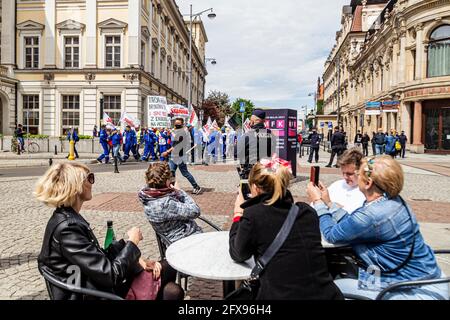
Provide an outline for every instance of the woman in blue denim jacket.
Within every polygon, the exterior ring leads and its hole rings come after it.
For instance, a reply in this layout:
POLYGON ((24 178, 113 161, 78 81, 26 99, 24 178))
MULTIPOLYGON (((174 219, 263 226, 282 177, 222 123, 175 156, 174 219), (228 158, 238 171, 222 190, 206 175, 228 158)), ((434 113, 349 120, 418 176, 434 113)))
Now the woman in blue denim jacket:
MULTIPOLYGON (((415 215, 399 195, 403 187, 404 179, 402 168, 395 160, 388 156, 363 160, 358 176, 358 186, 366 198, 365 204, 350 215, 330 201, 327 188, 321 183, 317 188, 311 183, 308 187, 308 194, 320 218, 320 228, 324 237, 328 242, 336 244, 340 243, 350 244, 354 252, 367 266, 367 270, 359 269, 359 280, 347 279, 340 279, 335 281, 342 292, 355 294, 375 298, 380 291, 393 283, 406 281, 435 279, 445 277, 438 266, 433 252, 430 247, 426 245, 420 231, 415 215)), ((447 283, 401 290, 387 295, 385 299, 449 299, 449 289, 447 283)))

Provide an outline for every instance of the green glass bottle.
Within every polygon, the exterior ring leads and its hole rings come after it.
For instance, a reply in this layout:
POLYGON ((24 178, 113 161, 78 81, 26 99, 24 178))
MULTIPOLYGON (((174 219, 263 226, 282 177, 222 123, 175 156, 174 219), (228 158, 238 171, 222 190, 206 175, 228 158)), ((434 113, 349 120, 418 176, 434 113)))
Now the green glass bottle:
POLYGON ((108 248, 116 238, 115 239, 115 235, 113 227, 113 221, 107 221, 107 231, 105 239, 104 248, 106 251, 108 248))

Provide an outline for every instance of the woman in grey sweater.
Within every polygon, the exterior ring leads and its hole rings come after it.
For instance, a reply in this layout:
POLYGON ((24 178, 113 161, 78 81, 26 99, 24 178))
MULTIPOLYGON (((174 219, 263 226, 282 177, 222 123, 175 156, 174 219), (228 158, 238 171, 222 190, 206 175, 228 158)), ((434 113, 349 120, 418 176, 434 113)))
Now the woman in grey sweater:
POLYGON ((158 162, 150 164, 145 176, 147 185, 139 193, 139 198, 143 205, 145 215, 157 233, 164 235, 172 243, 188 236, 202 232, 201 228, 196 224, 195 219, 200 216, 200 208, 195 202, 187 193, 172 186, 171 181, 172 175, 169 167, 166 162, 158 162))

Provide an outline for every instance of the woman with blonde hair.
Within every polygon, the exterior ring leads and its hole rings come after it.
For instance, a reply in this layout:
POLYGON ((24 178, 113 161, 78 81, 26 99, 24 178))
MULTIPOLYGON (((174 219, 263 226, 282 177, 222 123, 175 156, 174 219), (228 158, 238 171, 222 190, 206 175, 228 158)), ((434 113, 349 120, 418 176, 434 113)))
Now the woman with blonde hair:
MULTIPOLYGON (((366 198, 364 205, 351 214, 347 214, 330 201, 327 188, 321 183, 319 188, 310 183, 307 192, 320 218, 320 228, 326 240, 331 243, 339 243, 350 244, 357 257, 361 260, 358 280, 348 279, 340 279, 335 282, 343 292, 375 298, 380 291, 396 282, 437 279, 444 276, 437 264, 433 251, 424 241, 415 216, 410 208, 400 196, 404 183, 404 175, 400 164, 388 155, 376 158, 363 159, 359 170, 357 171, 359 188, 366 198)), ((443 299, 447 300, 449 296, 447 284, 436 284, 388 293, 385 299, 443 299)))
POLYGON ((256 262, 263 256, 274 241, 288 217, 293 206, 298 206, 299 211, 285 241, 266 266, 259 278, 259 288, 256 300, 322 300, 343 299, 342 294, 336 286, 328 270, 325 253, 321 243, 321 237, 318 217, 312 208, 304 203, 295 203, 288 188, 292 174, 281 159, 263 160, 252 168, 249 178, 249 185, 252 198, 245 202, 241 191, 235 202, 234 217, 230 233, 230 255, 234 261, 243 262, 254 256, 256 262))
MULTIPOLYGON (((165 263, 145 261, 141 258, 141 253, 138 246, 143 237, 139 228, 133 228, 128 231, 128 240, 115 241, 106 251, 101 248, 89 224, 80 213, 83 203, 92 199, 92 187, 95 182, 95 176, 86 165, 74 163, 60 163, 51 167, 38 182, 34 193, 37 199, 48 206, 56 208, 46 227, 42 248, 38 260, 39 270, 44 269, 62 281, 67 282, 73 275, 70 271, 72 266, 77 266, 81 274, 81 286, 90 289, 95 289, 115 294, 125 298, 133 281, 143 270, 152 271, 155 279, 161 278, 161 288, 158 292, 157 299, 179 300, 184 297, 183 291, 179 286, 172 282, 176 276, 176 272, 171 273, 166 271, 165 263)), ((88 297, 63 290, 50 284, 50 289, 55 300, 74 300, 84 299, 88 297)))

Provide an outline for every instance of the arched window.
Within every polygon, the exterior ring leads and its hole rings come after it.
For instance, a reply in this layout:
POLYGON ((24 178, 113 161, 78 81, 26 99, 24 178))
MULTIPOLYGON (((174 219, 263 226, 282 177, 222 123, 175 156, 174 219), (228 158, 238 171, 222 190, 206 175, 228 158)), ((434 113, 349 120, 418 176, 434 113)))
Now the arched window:
POLYGON ((443 25, 434 30, 430 36, 428 54, 428 76, 431 77, 443 76, 450 75, 450 25, 443 25))

